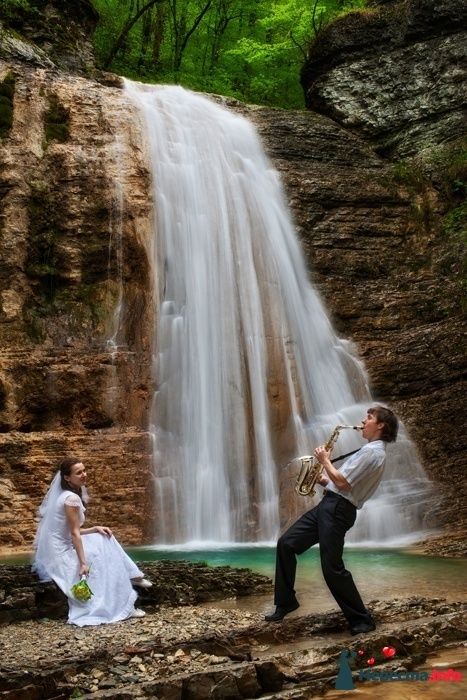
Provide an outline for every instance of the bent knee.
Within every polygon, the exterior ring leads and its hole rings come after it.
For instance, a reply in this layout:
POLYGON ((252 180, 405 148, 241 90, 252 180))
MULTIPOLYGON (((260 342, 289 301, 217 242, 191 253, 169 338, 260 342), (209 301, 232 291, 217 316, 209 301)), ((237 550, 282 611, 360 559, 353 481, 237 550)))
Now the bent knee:
POLYGON ((286 533, 280 537, 277 543, 277 545, 278 549, 291 551, 294 552, 296 551, 294 539, 290 537, 288 537, 286 533))
POLYGON ((292 553, 296 555, 300 555, 310 548, 315 542, 304 542, 299 538, 294 537, 289 535, 289 537, 286 532, 284 535, 279 538, 278 545, 278 550, 284 553, 292 553))

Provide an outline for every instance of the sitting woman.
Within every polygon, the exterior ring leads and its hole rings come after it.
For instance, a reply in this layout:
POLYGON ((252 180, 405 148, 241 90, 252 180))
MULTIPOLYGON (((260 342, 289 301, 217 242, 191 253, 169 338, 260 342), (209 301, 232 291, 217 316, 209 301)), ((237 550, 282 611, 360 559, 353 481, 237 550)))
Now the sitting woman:
POLYGON ((129 618, 145 616, 144 611, 134 608, 137 595, 131 583, 147 588, 152 585, 124 551, 108 527, 98 526, 85 529, 81 527, 85 519, 85 507, 88 501, 85 468, 79 459, 68 458, 63 460, 39 509, 40 520, 35 540, 35 553, 33 569, 42 581, 53 580, 68 598, 69 608, 68 623, 80 626, 117 622, 129 618), (72 587, 83 576, 89 577, 89 586, 93 593, 89 600, 83 601, 74 598, 71 591, 72 587))

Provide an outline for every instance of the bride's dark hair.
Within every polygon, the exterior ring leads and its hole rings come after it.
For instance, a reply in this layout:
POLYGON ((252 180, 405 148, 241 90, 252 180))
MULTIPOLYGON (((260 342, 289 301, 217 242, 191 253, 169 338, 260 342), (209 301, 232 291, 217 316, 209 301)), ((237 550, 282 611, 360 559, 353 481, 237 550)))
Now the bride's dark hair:
POLYGON ((68 457, 63 459, 60 463, 58 467, 60 472, 61 481, 61 485, 62 489, 66 490, 70 490, 76 492, 81 498, 81 488, 76 489, 66 481, 65 477, 69 477, 73 466, 80 463, 82 461, 78 458, 72 457, 68 457))

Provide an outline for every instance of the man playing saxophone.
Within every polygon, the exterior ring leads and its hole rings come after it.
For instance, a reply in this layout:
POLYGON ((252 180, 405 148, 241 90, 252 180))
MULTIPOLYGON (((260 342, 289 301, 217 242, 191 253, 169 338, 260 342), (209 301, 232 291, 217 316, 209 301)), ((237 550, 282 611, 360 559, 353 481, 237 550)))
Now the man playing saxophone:
POLYGON ((373 631, 376 627, 373 618, 363 603, 350 572, 346 570, 342 559, 345 535, 355 522, 357 512, 376 490, 383 476, 386 443, 397 440, 398 420, 392 411, 381 406, 376 406, 368 410, 366 419, 362 420, 362 437, 369 442, 345 461, 340 469, 336 469, 330 461, 330 452, 323 446, 317 447, 314 453, 324 471, 318 482, 325 487, 324 495, 319 504, 299 518, 278 540, 276 554, 275 595, 276 610, 264 618, 268 621, 278 622, 299 606, 294 589, 297 557, 319 541, 322 571, 327 585, 347 620, 352 635, 373 631))

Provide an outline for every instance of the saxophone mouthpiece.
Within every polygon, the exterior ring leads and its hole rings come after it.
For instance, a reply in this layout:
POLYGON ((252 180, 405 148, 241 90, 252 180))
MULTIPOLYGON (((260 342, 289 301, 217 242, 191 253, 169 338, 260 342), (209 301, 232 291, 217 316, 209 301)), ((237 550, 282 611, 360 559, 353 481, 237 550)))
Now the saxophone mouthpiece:
POLYGON ((353 426, 351 427, 355 430, 363 430, 363 425, 359 425, 357 426, 353 426))

